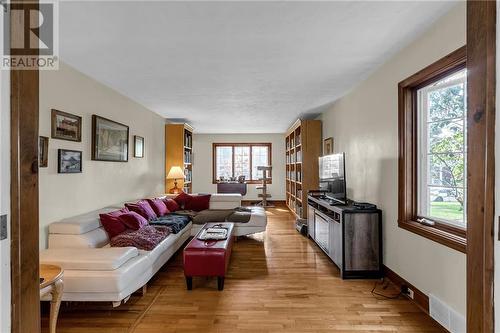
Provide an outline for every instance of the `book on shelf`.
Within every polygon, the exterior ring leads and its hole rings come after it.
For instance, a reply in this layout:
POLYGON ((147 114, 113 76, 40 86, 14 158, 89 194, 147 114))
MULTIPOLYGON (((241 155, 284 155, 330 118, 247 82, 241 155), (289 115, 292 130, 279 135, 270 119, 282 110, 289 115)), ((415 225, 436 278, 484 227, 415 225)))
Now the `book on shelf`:
POLYGON ((185 147, 190 148, 192 148, 192 136, 189 132, 185 132, 184 139, 185 147))
POLYGON ((192 155, 190 151, 185 151, 184 154, 184 163, 191 163, 192 161, 192 155))
POLYGON ((192 180, 192 170, 191 170, 187 168, 185 168, 184 171, 185 176, 185 180, 183 181, 187 182, 191 182, 192 180))

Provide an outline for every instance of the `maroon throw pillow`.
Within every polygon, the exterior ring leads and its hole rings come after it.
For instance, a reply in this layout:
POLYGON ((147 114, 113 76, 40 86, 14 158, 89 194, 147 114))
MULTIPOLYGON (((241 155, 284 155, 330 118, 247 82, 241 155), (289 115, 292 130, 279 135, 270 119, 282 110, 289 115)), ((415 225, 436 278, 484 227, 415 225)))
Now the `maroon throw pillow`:
POLYGON ((102 225, 104 229, 107 233, 110 239, 117 235, 122 233, 126 230, 126 226, 119 220, 119 216, 129 212, 128 208, 123 208, 123 209, 104 214, 99 214, 100 220, 102 225))
POLYGON ((186 202, 185 207, 186 210, 200 211, 204 210, 209 209, 209 204, 211 195, 209 194, 207 195, 201 195, 191 196, 190 200, 186 202))
POLYGON ((129 210, 137 213, 144 217, 147 221, 158 218, 157 217, 157 216, 153 209, 151 207, 147 200, 141 200, 136 203, 129 203, 125 204, 125 205, 129 210))
POLYGON ((144 226, 148 225, 148 221, 141 215, 133 211, 121 215, 117 218, 128 228, 134 230, 138 230, 142 228, 144 226))
POLYGON ((169 211, 170 212, 174 212, 180 210, 180 206, 179 205, 175 200, 168 198, 164 198, 163 201, 164 202, 166 206, 169 211))
POLYGON ((147 200, 149 204, 156 214, 159 217, 163 216, 169 213, 169 211, 165 203, 160 199, 156 199, 148 199, 147 200))
POLYGON ((181 209, 186 209, 185 207, 188 202, 194 197, 184 192, 181 192, 179 195, 174 198, 175 202, 179 205, 181 209))

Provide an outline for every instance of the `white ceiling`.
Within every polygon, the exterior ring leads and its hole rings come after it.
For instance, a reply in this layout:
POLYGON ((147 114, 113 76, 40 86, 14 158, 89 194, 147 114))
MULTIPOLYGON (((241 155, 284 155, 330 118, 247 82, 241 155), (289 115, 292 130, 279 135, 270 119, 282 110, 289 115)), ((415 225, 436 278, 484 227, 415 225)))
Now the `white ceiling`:
POLYGON ((60 51, 62 60, 84 73, 107 85, 167 118, 183 118, 192 124, 198 133, 282 133, 299 116, 312 116, 343 95, 396 52, 424 31, 438 18, 448 11, 455 3, 438 1, 344 2, 133 2, 87 2, 60 2, 60 51))

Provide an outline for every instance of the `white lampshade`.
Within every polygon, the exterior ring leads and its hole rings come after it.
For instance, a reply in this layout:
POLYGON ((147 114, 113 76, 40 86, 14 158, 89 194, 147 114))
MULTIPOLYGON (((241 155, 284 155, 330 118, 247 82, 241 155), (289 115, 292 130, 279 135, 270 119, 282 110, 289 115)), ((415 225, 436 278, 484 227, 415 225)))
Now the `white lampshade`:
POLYGON ((185 177, 183 170, 178 166, 173 166, 168 173, 167 178, 168 179, 184 179, 185 177))

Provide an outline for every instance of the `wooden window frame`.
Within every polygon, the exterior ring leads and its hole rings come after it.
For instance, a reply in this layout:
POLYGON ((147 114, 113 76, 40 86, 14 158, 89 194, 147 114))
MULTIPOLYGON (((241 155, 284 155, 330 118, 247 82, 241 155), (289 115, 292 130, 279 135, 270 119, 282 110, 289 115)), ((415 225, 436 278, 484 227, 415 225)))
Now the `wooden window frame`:
MULTIPOLYGON (((421 88, 438 81, 451 74, 466 68, 467 52, 466 46, 464 46, 437 61, 399 83, 398 87, 399 135, 399 181, 398 226, 412 232, 464 253, 466 252, 467 238, 467 229, 435 221, 433 226, 427 225, 417 222, 418 196, 418 123, 417 91, 421 88)), ((469 120, 469 114, 467 110, 467 117, 469 120)))
MULTIPOLYGON (((260 147, 264 146, 268 148, 268 157, 269 165, 272 165, 272 143, 212 143, 212 184, 217 184, 218 183, 216 175, 216 151, 217 147, 232 147, 232 164, 233 176, 234 174, 234 147, 250 147, 250 174, 252 177, 252 147, 260 147)), ((259 184, 262 182, 258 180, 252 180, 250 179, 245 181, 248 184, 259 184)), ((272 185, 272 180, 267 183, 272 185)), ((272 176, 272 171, 270 173, 272 176)))

